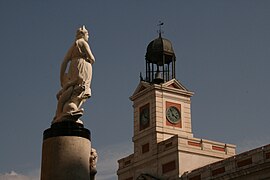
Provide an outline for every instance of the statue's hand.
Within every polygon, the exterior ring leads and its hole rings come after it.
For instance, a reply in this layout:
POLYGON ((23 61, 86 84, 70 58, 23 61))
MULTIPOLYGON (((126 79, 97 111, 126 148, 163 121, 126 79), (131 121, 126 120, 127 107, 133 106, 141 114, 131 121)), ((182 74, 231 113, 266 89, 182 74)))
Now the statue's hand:
POLYGON ((92 64, 95 62, 91 59, 87 57, 86 60, 88 62, 92 64))

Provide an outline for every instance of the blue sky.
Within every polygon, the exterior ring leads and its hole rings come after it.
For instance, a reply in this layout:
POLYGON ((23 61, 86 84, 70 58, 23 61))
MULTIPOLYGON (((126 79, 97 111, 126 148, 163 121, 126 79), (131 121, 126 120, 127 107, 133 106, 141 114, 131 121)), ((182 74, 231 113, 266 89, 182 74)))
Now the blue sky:
POLYGON ((11 180, 38 179, 41 159, 42 132, 49 127, 55 111, 57 101, 55 96, 60 87, 59 80, 59 74, 60 64, 67 50, 74 40, 76 29, 83 24, 90 30, 90 43, 96 62, 93 67, 92 98, 84 104, 85 114, 82 119, 86 127, 92 131, 92 143, 99 153, 98 176, 100 180, 111 180, 116 179, 117 159, 132 153, 133 117, 132 103, 129 99, 139 82, 139 73, 145 71, 145 58, 146 48, 149 42, 157 37, 158 21, 164 22, 164 37, 171 40, 177 57, 176 75, 177 79, 195 94, 192 99, 192 120, 194 137, 218 141, 237 145, 238 152, 264 145, 269 143, 270 91, 270 60, 270 1, 264 0, 216 0, 173 0, 169 1, 155 0, 144 1, 104 0, 97 1, 83 0, 76 1, 52 0, 45 1, 37 0, 1 0, 0 5, 1 68, 0 75, 1 84, 0 96, 2 103, 0 107, 1 116, 0 133, 0 180, 6 179, 11 180))

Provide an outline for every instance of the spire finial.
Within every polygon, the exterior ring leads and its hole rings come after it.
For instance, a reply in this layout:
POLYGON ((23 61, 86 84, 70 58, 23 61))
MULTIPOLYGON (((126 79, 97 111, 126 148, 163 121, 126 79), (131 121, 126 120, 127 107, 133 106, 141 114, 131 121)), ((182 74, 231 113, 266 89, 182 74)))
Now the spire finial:
POLYGON ((162 22, 160 20, 158 25, 159 27, 158 34, 159 32, 159 37, 161 37, 161 34, 165 33, 162 31, 162 26, 165 24, 162 22))

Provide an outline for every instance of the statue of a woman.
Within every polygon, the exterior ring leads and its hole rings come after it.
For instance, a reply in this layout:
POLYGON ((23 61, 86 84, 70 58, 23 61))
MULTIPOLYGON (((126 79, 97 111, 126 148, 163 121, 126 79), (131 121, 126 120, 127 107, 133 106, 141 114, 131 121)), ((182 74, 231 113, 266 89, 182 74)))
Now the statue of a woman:
POLYGON ((81 106, 86 100, 91 97, 91 90, 90 88, 92 76, 92 64, 96 61, 91 51, 90 47, 88 43, 89 35, 87 29, 83 26, 77 30, 75 42, 73 44, 66 54, 61 66, 60 78, 62 89, 58 92, 57 96, 58 102, 56 114, 52 123, 58 122, 66 120, 72 120, 77 121, 79 117, 83 115, 83 110, 81 106))

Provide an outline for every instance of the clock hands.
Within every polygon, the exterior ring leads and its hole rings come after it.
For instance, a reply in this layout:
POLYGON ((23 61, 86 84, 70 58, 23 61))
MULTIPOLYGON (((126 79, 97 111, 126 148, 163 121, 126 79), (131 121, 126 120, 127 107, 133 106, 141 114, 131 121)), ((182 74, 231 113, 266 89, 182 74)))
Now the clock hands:
POLYGON ((177 114, 176 116, 174 112, 172 115, 177 119, 178 119, 177 114))
POLYGON ((177 121, 179 118, 179 113, 177 109, 175 108, 169 108, 168 110, 168 114, 172 119, 173 117, 173 121, 177 121))
POLYGON ((169 109, 169 110, 173 117, 176 117, 174 118, 178 119, 178 117, 174 110, 173 109, 169 109))

